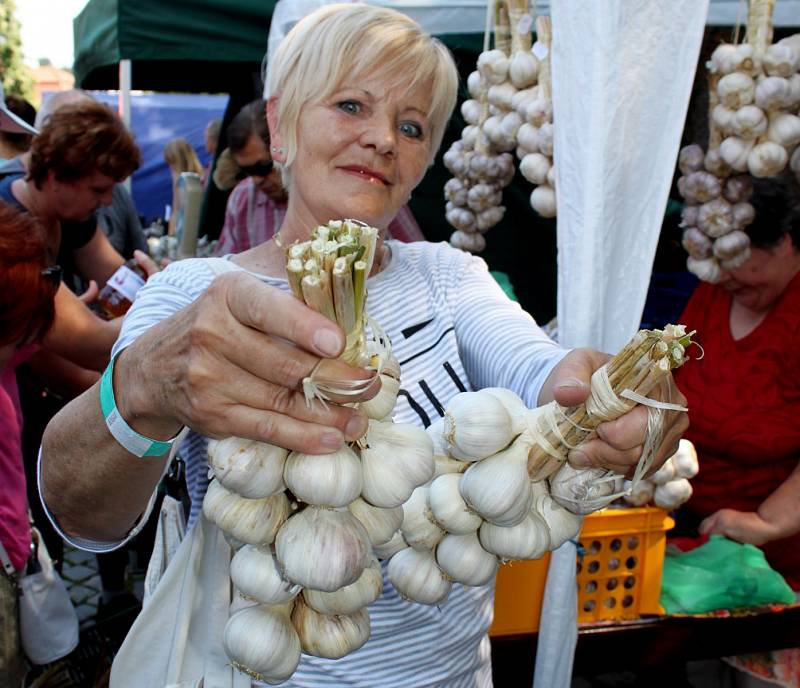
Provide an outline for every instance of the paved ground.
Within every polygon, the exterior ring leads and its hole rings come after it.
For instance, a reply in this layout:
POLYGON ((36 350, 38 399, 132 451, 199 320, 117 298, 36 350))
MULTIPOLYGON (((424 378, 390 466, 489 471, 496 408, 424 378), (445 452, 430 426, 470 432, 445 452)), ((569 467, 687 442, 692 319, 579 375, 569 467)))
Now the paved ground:
POLYGON ((72 548, 67 545, 65 548, 62 575, 76 609, 82 628, 91 623, 96 612, 102 589, 97 567, 97 561, 94 554, 72 548))

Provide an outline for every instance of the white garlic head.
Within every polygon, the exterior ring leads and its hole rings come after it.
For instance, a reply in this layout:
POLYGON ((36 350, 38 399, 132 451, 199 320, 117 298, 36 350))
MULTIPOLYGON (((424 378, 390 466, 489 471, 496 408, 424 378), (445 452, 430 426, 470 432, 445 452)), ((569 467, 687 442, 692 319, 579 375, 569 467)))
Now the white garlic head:
POLYGON ((746 175, 738 175, 729 178, 725 182, 723 190, 723 195, 726 200, 734 204, 747 201, 752 194, 752 181, 750 177, 746 175))
POLYGON ((685 176, 693 172, 702 170, 704 165, 704 158, 705 154, 700 146, 696 144, 692 144, 684 147, 680 150, 678 162, 679 168, 685 176))
POLYGON ((748 157, 754 146, 754 141, 749 141, 736 137, 731 136, 724 139, 720 145, 718 150, 721 158, 732 170, 739 172, 744 172, 748 171, 748 157))
POLYGON ((284 462, 288 454, 287 450, 271 444, 233 437, 220 440, 210 440, 208 444, 208 460, 216 478, 227 489, 244 497, 254 499, 267 497, 284 490, 283 475, 284 462))
POLYGON ((768 124, 766 113, 762 109, 755 105, 746 105, 737 110, 735 115, 731 124, 731 130, 734 135, 746 140, 757 138, 766 132, 768 124))
POLYGON ((788 149, 794 148, 800 141, 800 119, 797 115, 781 112, 775 112, 770 115, 767 135, 770 140, 788 149))
POLYGON ((755 210, 751 204, 747 202, 735 203, 732 208, 734 223, 734 227, 737 229, 743 229, 755 219, 755 210))
POLYGON ((478 253, 484 250, 486 246, 486 242, 483 236, 476 231, 467 232, 459 230, 451 234, 450 243, 455 248, 474 253, 478 253))
POLYGON ((682 438, 679 443, 678 451, 671 457, 676 470, 676 477, 690 479, 696 476, 699 471, 699 464, 697 454, 694 446, 691 441, 682 438))
POLYGON ((719 81, 717 87, 717 93, 722 104, 733 109, 738 109, 753 102, 755 91, 755 82, 750 76, 742 72, 733 72, 722 77, 719 81))
POLYGON ((373 506, 361 498, 357 498, 348 505, 348 509, 363 525, 373 546, 387 543, 399 529, 403 519, 403 510, 401 506, 390 508, 383 508, 373 506))
POLYGON ((483 548, 504 560, 529 560, 538 559, 550 549, 550 537, 547 525, 537 513, 530 511, 522 522, 512 527, 504 527, 484 522, 479 530, 479 539, 483 548))
POLYGON ((510 444, 514 437, 512 420, 505 407, 496 397, 488 393, 479 391, 459 393, 452 398, 447 406, 444 418, 445 430, 445 439, 449 447, 451 457, 466 461, 478 461, 492 455, 510 444))
POLYGON ((659 485, 664 484, 675 478, 675 467, 670 458, 668 458, 648 479, 655 485, 659 485))
POLYGON ((749 237, 745 232, 737 230, 719 237, 714 241, 713 250, 715 257, 721 262, 728 261, 745 252, 749 255, 750 240, 749 237))
POLYGON ((460 473, 448 473, 439 476, 432 481, 428 491, 428 502, 431 513, 436 522, 448 533, 459 534, 464 534, 477 531, 482 522, 481 517, 469 508, 460 492, 460 481, 462 477, 460 473))
POLYGON ((301 596, 296 603, 292 612, 291 620, 297 632, 303 652, 313 656, 331 659, 338 659, 360 648, 370 637, 370 621, 367 609, 363 608, 351 614, 333 615, 320 614, 310 607, 301 596))
POLYGON ((408 499, 403 505, 403 520, 400 529, 404 539, 412 548, 432 550, 444 536, 444 531, 436 522, 430 510, 428 499, 428 484, 416 488, 408 499))
POLYGON ((433 552, 426 550, 419 550, 408 547, 394 554, 390 560, 387 569, 388 577, 400 596, 411 601, 431 605, 438 605, 446 600, 450 592, 452 585, 450 578, 438 567, 433 552))
POLYGON ((527 180, 533 184, 540 185, 546 184, 547 180, 547 175, 552 165, 551 159, 549 157, 537 152, 526 156, 521 160, 519 168, 521 173, 527 180))
POLYGON ((470 209, 455 207, 446 211, 446 218, 449 224, 462 232, 467 233, 475 231, 477 222, 475 214, 470 209))
POLYGON ((732 207, 727 201, 722 198, 715 198, 699 206, 697 221, 697 227, 710 237, 718 237, 729 232, 734 228, 732 207))
POLYGON ((548 218, 552 218, 556 216, 557 212, 557 203, 555 189, 549 185, 545 184, 536 187, 531 194, 530 201, 532 207, 541 217, 548 218))
POLYGON ((573 513, 555 502, 548 494, 536 495, 533 510, 545 522, 549 535, 549 550, 555 550, 567 541, 577 536, 583 523, 583 517, 573 513))
POLYGON ((346 444, 334 453, 322 455, 306 454, 299 452, 292 452, 287 459, 284 470, 284 481, 293 494, 301 501, 318 506, 343 507, 350 503, 362 492, 362 477, 361 464, 358 455, 346 444))
POLYGON ((482 93, 481 76, 479 71, 475 70, 468 75, 467 82, 467 87, 469 93, 473 99, 480 100, 482 93))
POLYGON ((645 506, 652 501, 655 486, 653 482, 648 479, 641 479, 634 485, 629 481, 625 481, 623 488, 625 490, 624 501, 632 506, 639 507, 645 506))
POLYGON ((724 178, 731 172, 731 168, 725 161, 720 152, 718 147, 706 153, 705 162, 705 169, 714 175, 720 178, 724 178))
POLYGON ((668 510, 673 510, 689 500, 693 491, 691 485, 687 479, 679 478, 657 486, 654 492, 654 503, 661 508, 668 510))
POLYGON ((505 388, 497 387, 488 387, 481 390, 494 396, 503 404, 512 420, 512 432, 517 435, 523 432, 527 427, 528 408, 523 400, 513 391, 505 388))
POLYGON ((332 592, 319 591, 308 588, 303 590, 303 598, 306 604, 320 614, 331 615, 343 615, 352 614, 374 602, 380 596, 383 586, 383 581, 381 568, 377 559, 373 557, 371 561, 357 581, 349 585, 332 592))
POLYGON ((462 116, 467 123, 471 125, 479 125, 482 111, 482 106, 480 102, 474 99, 470 99, 463 102, 461 108, 461 112, 462 116))
POLYGON ((682 237, 682 245, 689 255, 696 259, 702 260, 711 256, 713 249, 711 239, 696 227, 687 227, 684 231, 682 237))
POLYGON ((284 578, 272 549, 268 546, 246 545, 237 551, 232 560, 230 570, 231 581, 242 594, 264 604, 283 604, 295 598, 300 591, 300 586, 294 584, 284 578))
POLYGON ((468 586, 481 586, 491 581, 495 574, 499 563, 497 556, 486 551, 481 545, 476 531, 466 534, 447 534, 436 548, 436 560, 440 569, 454 581, 468 586))
POLYGON ((289 501, 283 492, 261 499, 247 499, 227 490, 214 479, 209 484, 203 503, 203 514, 221 529, 240 541, 249 544, 271 544, 274 540, 277 532, 289 515, 290 510, 289 501))
POLYGON ((513 85, 519 89, 524 89, 529 87, 536 83, 539 70, 539 61, 531 52, 525 51, 515 51, 510 60, 509 67, 509 77, 513 85))
POLYGON ((525 110, 525 120, 533 126, 540 127, 544 124, 552 122, 553 118, 552 104, 550 101, 540 97, 527 103, 525 110))
POLYGON ((707 202, 720 196, 722 191, 719 179, 714 175, 708 172, 702 171, 693 172, 683 178, 682 193, 686 200, 698 204, 707 202))
POLYGON ((494 105, 503 111, 507 111, 511 109, 511 101, 517 90, 511 82, 503 82, 489 87, 487 95, 487 99, 490 104, 494 105))
POLYGON ((784 107, 791 94, 789 82, 785 78, 774 76, 770 76, 765 78, 760 79, 754 90, 754 100, 756 105, 762 109, 768 112, 784 107))
POLYGON ((382 372, 380 374, 381 386, 377 395, 371 399, 360 403, 359 407, 369 419, 382 420, 390 417, 395 407, 400 387, 400 380, 395 376, 382 372))
POLYGON ((775 176, 785 168, 788 161, 788 154, 786 150, 783 146, 772 141, 765 141, 755 145, 750 152, 747 159, 747 165, 750 172, 753 176, 763 178, 775 176))
POLYGON ((505 207, 501 205, 497 205, 486 209, 477 214, 477 228, 479 232, 484 232, 499 223, 503 218, 505 211, 505 207))
POLYGON ((715 284, 721 279, 722 273, 719 263, 713 256, 702 260, 689 256, 687 259, 687 270, 697 276, 700 280, 715 284))
POLYGON ((504 52, 498 49, 485 51, 480 54, 477 61, 478 70, 488 84, 499 84, 505 81, 508 73, 509 61, 504 52))
POLYGON ((787 78, 792 76, 800 67, 800 55, 795 49, 788 45, 784 44, 774 44, 768 46, 763 56, 762 62, 764 70, 768 75, 787 78))

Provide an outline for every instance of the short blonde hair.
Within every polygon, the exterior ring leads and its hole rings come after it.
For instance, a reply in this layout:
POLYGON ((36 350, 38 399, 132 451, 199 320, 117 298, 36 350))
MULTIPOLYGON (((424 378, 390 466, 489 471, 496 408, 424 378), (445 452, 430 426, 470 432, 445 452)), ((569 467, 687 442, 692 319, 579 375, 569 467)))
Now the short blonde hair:
POLYGON ((176 138, 169 141, 164 148, 163 153, 165 160, 170 167, 174 168, 177 173, 190 172, 202 174, 203 169, 195 151, 189 142, 184 138, 176 138))
POLYGON ((348 76, 385 78, 389 84, 414 90, 424 88, 432 94, 431 108, 428 117, 430 130, 428 163, 432 162, 441 143, 445 128, 456 102, 458 86, 458 74, 452 55, 442 43, 428 34, 415 22, 404 14, 391 9, 361 4, 334 4, 321 7, 298 22, 280 43, 271 66, 270 93, 277 97, 277 120, 286 158, 281 168, 289 171, 297 151, 297 125, 302 107, 308 102, 320 102, 336 91, 348 76))

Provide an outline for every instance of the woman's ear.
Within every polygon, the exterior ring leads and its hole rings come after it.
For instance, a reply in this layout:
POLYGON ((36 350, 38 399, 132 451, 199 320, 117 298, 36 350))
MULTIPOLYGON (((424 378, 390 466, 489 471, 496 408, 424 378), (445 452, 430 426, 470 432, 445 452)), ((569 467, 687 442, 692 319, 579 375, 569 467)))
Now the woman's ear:
POLYGON ((277 118, 278 96, 273 96, 268 99, 266 106, 266 115, 270 136, 270 153, 272 158, 275 162, 282 163, 286 161, 286 152, 277 125, 278 120, 277 118))

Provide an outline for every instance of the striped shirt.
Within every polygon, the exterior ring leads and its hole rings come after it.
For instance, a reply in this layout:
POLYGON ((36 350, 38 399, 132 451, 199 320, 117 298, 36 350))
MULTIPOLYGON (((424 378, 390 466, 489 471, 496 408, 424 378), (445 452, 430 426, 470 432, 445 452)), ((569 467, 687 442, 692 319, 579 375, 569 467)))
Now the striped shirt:
MULTIPOLYGON (((504 295, 487 271, 484 261, 447 245, 422 242, 406 244, 390 240, 391 259, 383 271, 369 280, 368 311, 388 333, 401 368, 401 387, 394 413, 394 421, 425 426, 441 417, 451 397, 462 391, 497 386, 513 389, 533 408, 544 379, 565 352, 543 334, 531 317, 504 295)), ((448 600, 437 608, 402 601, 384 575, 383 595, 370 606, 371 638, 361 649, 337 661, 304 656, 294 676, 282 685, 294 688, 347 687, 372 688, 485 688, 492 685, 488 629, 492 620, 494 583, 481 587, 454 586, 448 600)), ((114 353, 132 342, 151 326, 194 301, 209 286, 215 274, 202 258, 176 262, 148 281, 126 317, 114 353)), ((187 462, 187 482, 193 498, 192 521, 197 517, 207 484, 205 440, 194 433, 180 449, 187 462)), ((265 282, 288 292, 286 280, 260 277, 265 282)))
MULTIPOLYGON (((237 185, 230 194, 226 207, 225 221, 215 253, 218 256, 239 253, 259 245, 271 239, 282 224, 286 213, 286 204, 278 204, 272 200, 254 184, 253 179, 248 177, 237 185)), ((407 205, 403 205, 387 230, 389 237, 405 242, 422 241, 424 237, 413 215, 407 205)))

